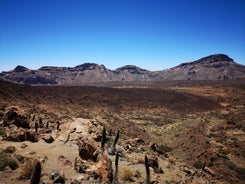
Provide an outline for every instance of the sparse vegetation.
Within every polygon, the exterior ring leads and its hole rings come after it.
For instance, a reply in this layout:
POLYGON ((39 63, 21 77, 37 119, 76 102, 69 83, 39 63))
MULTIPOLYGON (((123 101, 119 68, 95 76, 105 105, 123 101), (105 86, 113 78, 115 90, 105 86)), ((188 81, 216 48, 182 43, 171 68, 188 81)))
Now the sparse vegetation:
POLYGON ((116 184, 118 183, 118 167, 119 155, 120 154, 116 153, 115 160, 115 169, 113 178, 113 182, 111 183, 116 184))
POLYGON ((30 179, 33 171, 34 169, 35 164, 37 161, 37 160, 30 158, 26 160, 25 163, 20 166, 20 170, 19 179, 30 179))
MULTIPOLYGON (((146 179, 146 169, 144 165, 144 154, 147 153, 148 161, 154 174, 150 175, 150 179, 163 184, 166 178, 153 166, 152 158, 157 158, 159 169, 163 168, 166 173, 173 178, 171 182, 176 184, 180 178, 190 177, 176 172, 182 169, 181 165, 186 165, 190 171, 203 168, 203 162, 207 163, 206 167, 214 171, 217 182, 241 184, 244 179, 244 146, 244 131, 242 127, 244 114, 244 91, 236 89, 236 94, 228 90, 236 87, 225 84, 216 88, 205 82, 205 86, 189 81, 188 85, 178 82, 173 86, 162 87, 161 85, 156 85, 157 89, 123 88, 125 89, 116 88, 72 87, 32 87, 24 88, 20 96, 13 90, 10 94, 14 93, 14 97, 2 98, 2 94, 7 93, 0 90, 0 103, 10 103, 3 111, 4 115, 13 107, 20 114, 26 117, 27 112, 31 114, 31 119, 36 114, 34 122, 27 121, 31 128, 24 128, 18 123, 12 124, 16 119, 0 124, 0 135, 4 138, 11 135, 13 140, 24 141, 27 137, 34 140, 34 136, 39 136, 37 139, 38 143, 33 144, 29 142, 13 143, 5 141, 0 156, 2 161, 2 155, 7 153, 9 158, 18 160, 20 168, 12 173, 8 172, 9 167, 0 172, 0 178, 8 176, 16 184, 25 182, 16 179, 19 174, 25 179, 30 178, 35 163, 29 164, 25 157, 33 157, 42 159, 47 152, 48 159, 42 160, 45 175, 42 178, 43 182, 52 182, 47 171, 58 170, 63 167, 68 181, 77 180, 85 176, 84 182, 91 181, 99 181, 105 178, 102 171, 104 164, 101 155, 105 155, 112 161, 112 157, 107 155, 106 151, 102 154, 101 148, 108 144, 108 150, 114 144, 121 157, 118 169, 114 170, 114 178, 118 177, 119 182, 138 183, 146 179), (118 145, 118 138, 114 132, 106 132, 110 136, 101 141, 103 124, 109 130, 120 130, 120 145, 118 145), (85 144, 81 152, 77 153, 77 145, 74 145, 77 140, 85 140, 89 144, 85 144), (51 135, 57 140, 50 144, 43 144, 43 138, 51 135), (89 95, 88 103, 78 104, 81 95, 89 95), (6 152, 7 146, 16 146, 15 152, 6 152), (76 170, 81 173, 86 173, 78 177, 69 174, 75 172, 74 165, 76 170), (230 104, 224 108, 218 105, 223 100, 230 104), (35 121, 39 123, 38 134, 34 132, 35 121), (56 152, 48 153, 46 149, 60 149, 56 152), (80 156, 87 155, 87 150, 92 157, 84 159, 80 156), (103 115, 109 116, 108 121, 103 121, 103 115), (44 150, 36 149, 39 145, 45 146, 44 150), (150 143, 155 143, 155 150, 150 147, 150 143), (41 124, 39 117, 45 117, 41 124), (23 93, 29 101, 24 101, 23 93), (96 119, 96 123, 92 123, 92 119, 96 119), (62 122, 61 127, 56 122, 62 122), (225 98, 218 98, 224 94, 225 98), (228 89, 227 93, 221 90, 228 89), (192 84, 198 84, 197 88, 192 84), (203 108, 204 105, 211 108, 203 108), (58 157, 61 153, 64 157, 58 157), (88 114, 91 119, 87 120, 88 114), (118 108, 113 107, 120 104, 118 108), (89 145, 94 146, 92 150, 89 145), (100 168, 99 172, 94 170, 100 168), (205 103, 208 98, 208 105, 205 103), (48 126, 47 118, 50 122, 48 126), (57 159, 54 157, 58 154, 57 159)), ((208 181, 202 175, 193 175, 193 182, 197 179, 204 183, 208 181)), ((63 176, 63 173, 58 173, 58 176, 63 176)), ((56 177, 56 172, 52 176, 56 177)))
POLYGON ((116 152, 116 145, 119 139, 119 137, 120 131, 118 130, 115 138, 112 145, 111 146, 109 150, 109 154, 114 155, 116 152))
POLYGON ((146 184, 150 184, 150 170, 148 160, 147 155, 145 155, 145 162, 146 176, 146 184))
POLYGON ((101 150, 105 151, 104 150, 104 147, 106 143, 106 129, 104 125, 102 132, 101 145, 101 150))
POLYGON ((0 136, 1 136, 5 135, 6 131, 6 128, 4 127, 0 127, 0 136))
POLYGON ((194 167, 197 169, 202 169, 203 167, 203 163, 201 161, 197 161, 194 163, 194 167))
POLYGON ((124 182, 127 181, 133 181, 133 178, 134 174, 132 170, 128 167, 126 167, 122 169, 121 178, 124 182))
POLYGON ((162 145, 159 145, 158 149, 164 153, 167 152, 171 152, 172 150, 172 148, 164 144, 160 144, 162 145))
POLYGON ((8 155, 5 155, 1 154, 0 157, 1 155, 0 160, 0 171, 4 170, 4 168, 8 166, 9 167, 13 170, 17 169, 19 166, 19 165, 18 161, 14 158, 8 155))
POLYGON ((245 179, 245 168, 236 167, 235 169, 237 178, 239 178, 239 179, 244 181, 245 179))

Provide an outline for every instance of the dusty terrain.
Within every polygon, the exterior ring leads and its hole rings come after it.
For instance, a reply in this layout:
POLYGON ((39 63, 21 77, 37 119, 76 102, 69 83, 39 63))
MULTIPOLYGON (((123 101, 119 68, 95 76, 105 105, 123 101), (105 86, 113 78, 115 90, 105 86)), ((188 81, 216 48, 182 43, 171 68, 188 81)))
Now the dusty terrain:
POLYGON ((159 183, 245 183, 245 81, 187 81, 127 83, 107 83, 100 87, 86 86, 75 87, 71 86, 67 87, 34 87, 9 83, 0 81, 0 116, 1 122, 0 138, 0 183, 30 183, 30 174, 25 174, 26 168, 34 165, 29 160, 39 160, 42 164, 42 183, 56 183, 63 179, 67 183, 109 183, 115 170, 114 164, 115 156, 108 154, 108 148, 115 137, 116 131, 120 129, 120 137, 116 147, 119 154, 118 183, 143 183, 146 177, 144 163, 145 153, 150 159, 151 182, 159 183), (95 160, 89 150, 100 150, 102 128, 106 127, 108 140, 104 151, 95 160), (7 158, 18 163, 16 167, 6 163, 7 158), (90 144, 91 148, 81 151, 81 143, 83 147, 90 144))

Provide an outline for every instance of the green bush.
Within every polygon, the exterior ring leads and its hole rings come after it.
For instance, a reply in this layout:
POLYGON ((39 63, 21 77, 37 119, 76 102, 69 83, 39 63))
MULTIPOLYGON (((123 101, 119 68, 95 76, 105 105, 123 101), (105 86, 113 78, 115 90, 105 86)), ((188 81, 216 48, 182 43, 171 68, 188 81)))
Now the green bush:
POLYGON ((224 155, 228 155, 229 153, 230 152, 226 149, 224 149, 220 148, 219 150, 219 154, 220 153, 224 155))
POLYGON ((235 169, 237 166, 232 162, 227 160, 224 162, 227 167, 232 170, 236 170, 235 169))
POLYGON ((166 145, 162 145, 164 144, 160 145, 159 145, 158 149, 164 153, 167 152, 171 152, 172 150, 172 148, 166 145))
POLYGON ((1 136, 5 135, 6 131, 6 128, 4 127, 0 127, 0 136, 1 136))
POLYGON ((234 170, 238 173, 236 174, 237 178, 239 178, 241 180, 245 180, 245 168, 242 168, 238 167, 234 170))
POLYGON ((17 160, 9 156, 7 156, 0 159, 0 170, 4 170, 4 168, 8 166, 13 170, 17 169, 19 165, 17 160))
POLYGON ((203 165, 204 164, 200 161, 196 161, 194 164, 194 167, 197 169, 202 169, 203 165))

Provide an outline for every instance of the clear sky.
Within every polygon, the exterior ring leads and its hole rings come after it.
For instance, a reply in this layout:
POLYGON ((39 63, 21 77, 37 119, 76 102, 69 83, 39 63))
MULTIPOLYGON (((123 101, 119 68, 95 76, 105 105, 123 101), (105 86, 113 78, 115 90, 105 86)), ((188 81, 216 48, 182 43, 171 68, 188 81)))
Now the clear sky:
POLYGON ((4 0, 0 0, 0 71, 7 71, 13 69, 18 65, 22 65, 32 69, 37 69, 43 66, 68 66, 72 67, 87 62, 91 62, 104 65, 110 69, 115 69, 124 65, 131 64, 150 70, 160 70, 176 66, 181 63, 195 60, 212 54, 221 53, 228 55, 240 64, 245 64, 245 0, 123 0, 4 0))

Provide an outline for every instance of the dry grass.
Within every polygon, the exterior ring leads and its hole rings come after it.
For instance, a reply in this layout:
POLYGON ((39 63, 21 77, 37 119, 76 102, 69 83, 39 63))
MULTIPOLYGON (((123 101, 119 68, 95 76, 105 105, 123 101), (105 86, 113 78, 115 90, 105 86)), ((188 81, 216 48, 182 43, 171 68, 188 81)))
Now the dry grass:
POLYGON ((27 160, 26 161, 20 168, 19 180, 20 179, 30 179, 31 176, 34 168, 34 166, 36 162, 36 160, 31 158, 27 160))
POLYGON ((125 167, 122 171, 120 175, 120 177, 124 182, 127 181, 133 181, 134 173, 129 167, 125 167))

